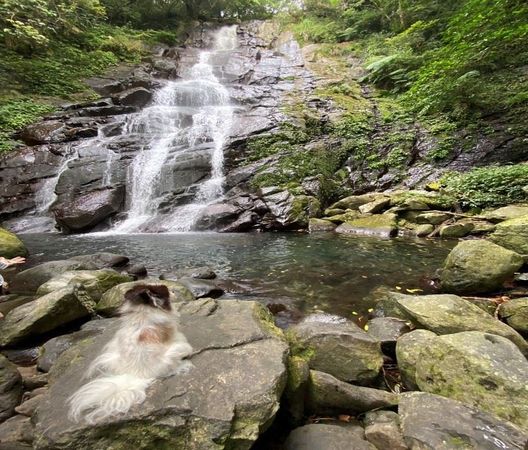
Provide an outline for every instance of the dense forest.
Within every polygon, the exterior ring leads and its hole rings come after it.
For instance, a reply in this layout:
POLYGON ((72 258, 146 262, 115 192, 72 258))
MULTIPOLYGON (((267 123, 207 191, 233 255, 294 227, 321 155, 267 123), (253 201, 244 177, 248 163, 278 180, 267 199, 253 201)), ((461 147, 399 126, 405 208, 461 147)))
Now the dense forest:
MULTIPOLYGON (((447 157, 455 144, 454 132, 464 129, 471 133, 493 133, 487 122, 499 118, 513 135, 523 136, 528 115, 528 5, 522 0, 409 1, 405 0, 308 0, 301 3, 276 0, 205 1, 147 0, 125 2, 110 0, 3 0, 0 5, 0 77, 2 84, 0 95, 0 149, 4 151, 14 147, 13 132, 51 111, 66 99, 77 101, 90 99, 94 95, 83 83, 84 78, 100 73, 119 62, 139 62, 156 42, 174 44, 184 35, 184 30, 196 21, 220 21, 226 23, 272 18, 286 29, 291 29, 302 44, 320 43, 328 52, 343 59, 351 55, 361 59, 365 75, 361 81, 377 88, 378 96, 392 103, 388 113, 382 112, 386 123, 409 124, 418 121, 442 141, 431 157, 438 162, 447 157)), ((528 181, 526 165, 501 169, 499 191, 512 180, 517 180, 514 192, 507 195, 512 201, 524 194, 521 189, 528 181)), ((497 169, 480 171, 469 184, 464 180, 459 189, 471 189, 471 183, 487 183, 497 179, 497 169)), ((332 87, 331 97, 347 100, 355 96, 353 87, 343 82, 332 87)), ((355 127, 354 137, 362 139, 368 126, 363 116, 355 127)), ((389 159, 398 163, 406 149, 392 152, 389 159)), ((356 154, 375 160, 375 155, 366 155, 356 148, 356 154)), ((392 139, 405 140, 405 136, 394 135, 392 139)), ((453 185, 461 184, 460 180, 452 180, 453 185)), ((372 168, 380 163, 371 161, 372 168)))

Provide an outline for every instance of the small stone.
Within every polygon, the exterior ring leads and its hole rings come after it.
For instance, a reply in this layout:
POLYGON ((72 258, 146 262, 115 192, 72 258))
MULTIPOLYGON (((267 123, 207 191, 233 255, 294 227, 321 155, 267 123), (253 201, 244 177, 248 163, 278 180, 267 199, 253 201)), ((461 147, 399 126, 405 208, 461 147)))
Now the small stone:
POLYGON ((431 211, 433 212, 428 212, 422 213, 416 216, 415 221, 419 224, 425 224, 438 225, 450 219, 452 216, 451 214, 443 212, 431 211))
POLYGON ((373 411, 366 413, 363 423, 365 427, 365 438, 379 450, 409 450, 404 441, 400 426, 400 420, 398 414, 392 411, 382 411, 373 411))
POLYGON ((471 223, 456 223, 448 225, 444 225, 440 227, 439 233, 441 238, 449 239, 460 238, 466 236, 471 233, 474 227, 474 224, 470 222, 471 223))
POLYGON ((396 343, 399 337, 411 330, 408 321, 392 317, 380 317, 369 320, 367 324, 368 326, 368 334, 369 334, 381 342, 381 347, 383 352, 388 355, 394 355, 396 343))
POLYGON ((326 373, 312 370, 310 373, 310 379, 308 391, 308 407, 311 413, 320 415, 323 414, 353 414, 362 413, 376 409, 394 406, 398 404, 398 395, 385 391, 371 388, 352 385, 339 380, 331 375, 326 373))
POLYGON ((16 407, 15 410, 17 413, 28 417, 31 417, 37 408, 44 398, 44 393, 32 397, 16 407))
POLYGON ((358 207, 359 211, 363 214, 377 214, 389 207, 390 203, 390 197, 380 197, 375 200, 358 207))
POLYGON ((321 219, 315 218, 310 218, 309 220, 309 224, 308 226, 309 232, 323 232, 332 231, 336 228, 336 224, 328 220, 321 219))
POLYGON ((528 333, 528 297, 520 298, 510 300, 501 304, 499 308, 499 316, 510 326, 521 333, 528 333))
POLYGON ((434 230, 434 226, 430 224, 424 224, 417 226, 415 229, 415 233, 417 237, 423 237, 427 236, 433 232, 434 230))
POLYGON ((285 450, 377 450, 369 442, 363 439, 363 430, 359 431, 356 426, 339 425, 321 424, 310 424, 294 429, 289 435, 284 445, 285 450))

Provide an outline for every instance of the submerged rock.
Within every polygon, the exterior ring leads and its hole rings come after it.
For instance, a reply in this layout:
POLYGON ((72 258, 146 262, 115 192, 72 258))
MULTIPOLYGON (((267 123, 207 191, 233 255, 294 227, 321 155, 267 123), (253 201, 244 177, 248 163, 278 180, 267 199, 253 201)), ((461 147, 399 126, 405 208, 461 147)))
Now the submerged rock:
POLYGON ((0 227, 0 256, 7 258, 12 258, 18 256, 25 256, 29 253, 26 248, 22 242, 15 234, 8 231, 0 227))
MULTIPOLYGON (((0 422, 2 422, 15 414, 15 407, 19 404, 22 397, 23 388, 22 383, 22 378, 17 370, 16 366, 9 361, 6 357, 0 354, 0 422)), ((4 437, 0 434, 0 443, 4 437)))
POLYGON ((475 331, 434 337, 427 344, 427 350, 420 353, 416 368, 416 380, 419 390, 455 399, 489 412, 513 423, 524 429, 528 427, 528 361, 512 342, 500 336, 475 331))
POLYGON ((306 360, 310 368, 316 370, 330 374, 343 381, 366 384, 374 380, 380 372, 383 362, 383 356, 381 351, 380 342, 373 338, 351 321, 345 320, 338 322, 326 321, 316 315, 306 317, 301 323, 290 328, 288 335, 291 342, 293 354, 306 360))
POLYGON ((285 364, 288 348, 264 307, 256 302, 229 300, 218 302, 210 300, 199 300, 185 304, 181 311, 181 328, 194 350, 190 360, 193 366, 189 372, 157 380, 148 390, 146 400, 141 404, 134 406, 126 415, 91 425, 85 422, 73 423, 69 421, 67 399, 84 381, 82 377, 88 365, 115 331, 115 326, 110 326, 100 335, 80 343, 63 354, 54 367, 57 377, 52 379, 49 393, 37 410, 35 448, 109 448, 122 449, 129 448, 131 441, 135 449, 151 449, 154 442, 157 448, 170 448, 186 450, 223 449, 249 449, 258 436, 270 425, 279 407, 279 400, 286 381, 286 369, 285 364))
POLYGON ((416 296, 393 293, 392 297, 399 306, 417 326, 422 327, 439 334, 448 334, 466 331, 478 331, 495 334, 506 338, 516 344, 523 353, 528 354, 528 344, 515 330, 492 316, 474 304, 457 296, 448 294, 416 296))
POLYGON ((0 323, 0 347, 11 346, 33 337, 41 335, 73 321, 87 316, 92 312, 95 304, 81 288, 69 286, 58 290, 37 299, 30 303, 18 307, 9 312, 5 318, 0 323))
POLYGON ((497 450, 523 450, 528 439, 528 435, 514 425, 487 413, 471 407, 458 401, 435 395, 418 392, 410 392, 401 394, 399 409, 400 420, 405 441, 411 449, 451 450, 455 448, 497 450))
POLYGON ((459 243, 450 253, 445 262, 441 277, 441 284, 444 291, 461 294, 475 294, 495 291, 500 289, 505 281, 512 278, 514 274, 523 264, 523 258, 518 254, 486 240, 467 240, 459 243))

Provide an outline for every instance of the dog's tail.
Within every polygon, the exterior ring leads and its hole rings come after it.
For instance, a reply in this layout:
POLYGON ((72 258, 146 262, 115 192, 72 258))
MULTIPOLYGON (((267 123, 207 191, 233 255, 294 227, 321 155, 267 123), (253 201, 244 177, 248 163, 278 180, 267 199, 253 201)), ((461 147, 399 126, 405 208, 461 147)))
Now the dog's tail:
POLYGON ((87 422, 91 424, 110 417, 120 415, 125 413, 135 404, 143 402, 146 396, 146 389, 155 379, 138 378, 137 376, 125 374, 123 375, 109 376, 98 378, 88 383, 75 392, 69 399, 70 409, 69 416, 71 420, 77 422, 84 416, 87 422))

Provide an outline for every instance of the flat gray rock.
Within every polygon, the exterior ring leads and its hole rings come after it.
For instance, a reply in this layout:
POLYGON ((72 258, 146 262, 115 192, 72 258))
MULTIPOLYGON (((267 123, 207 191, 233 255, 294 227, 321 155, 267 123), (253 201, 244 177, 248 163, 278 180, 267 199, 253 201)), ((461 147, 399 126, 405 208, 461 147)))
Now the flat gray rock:
POLYGON ((355 426, 321 424, 310 424, 295 429, 289 435, 284 446, 285 450, 377 450, 374 446, 362 438, 360 433, 355 426))
POLYGON ((524 450, 528 441, 528 435, 512 424, 457 401, 432 394, 417 392, 402 393, 399 408, 399 413, 405 442, 411 449, 422 450, 444 450, 463 449, 486 450, 524 450))
POLYGON ((157 448, 172 448, 180 450, 249 449, 260 433, 268 427, 279 407, 279 402, 286 380, 285 360, 288 353, 288 346, 281 338, 281 333, 273 324, 270 314, 258 302, 227 300, 218 302, 204 299, 187 303, 180 309, 182 330, 195 351, 189 360, 194 364, 189 372, 159 380, 148 389, 146 401, 132 408, 125 417, 114 419, 93 426, 83 422, 76 424, 68 421, 66 400, 83 382, 82 377, 88 365, 114 333, 116 323, 110 323, 101 335, 90 338, 64 352, 52 369, 49 392, 37 411, 35 449, 85 448, 128 449, 132 441, 134 449, 152 449, 154 441, 157 448))

